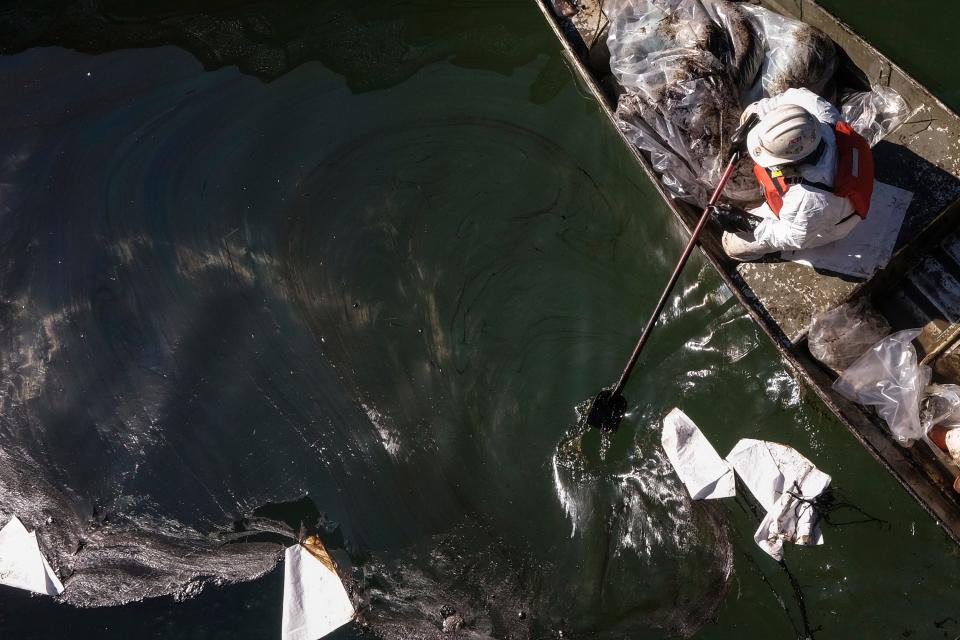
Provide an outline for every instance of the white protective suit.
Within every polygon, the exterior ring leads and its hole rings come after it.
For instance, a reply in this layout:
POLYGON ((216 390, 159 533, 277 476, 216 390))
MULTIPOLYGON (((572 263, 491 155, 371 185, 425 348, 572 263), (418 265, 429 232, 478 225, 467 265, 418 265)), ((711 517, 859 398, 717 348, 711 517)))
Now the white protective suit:
MULTIPOLYGON (((783 198, 783 205, 778 218, 766 203, 749 212, 763 219, 752 233, 724 234, 723 243, 730 256, 741 259, 752 259, 775 251, 811 248, 827 244, 846 236, 861 219, 856 213, 850 199, 803 184, 795 184, 790 186, 783 198)), ((782 94, 759 101, 752 106, 761 118, 776 107, 788 104, 800 106, 820 120, 825 149, 815 165, 799 165, 799 175, 807 181, 833 186, 837 169, 837 147, 834 127, 840 116, 838 110, 826 100, 806 89, 789 89, 782 94)))

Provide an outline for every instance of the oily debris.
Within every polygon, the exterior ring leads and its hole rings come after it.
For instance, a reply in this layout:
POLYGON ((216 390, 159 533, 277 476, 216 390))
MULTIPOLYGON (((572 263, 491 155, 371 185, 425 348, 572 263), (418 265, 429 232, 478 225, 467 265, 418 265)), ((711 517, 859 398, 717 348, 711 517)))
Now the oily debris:
MULTIPOLYGON (((657 26, 659 37, 673 36, 678 46, 668 50, 662 59, 664 63, 651 70, 643 77, 645 90, 623 94, 618 105, 618 117, 634 131, 645 131, 657 140, 662 172, 681 176, 680 183, 705 184, 704 191, 718 179, 723 169, 719 159, 729 154, 729 134, 738 121, 741 109, 739 99, 740 88, 730 71, 737 56, 725 29, 701 13, 699 21, 681 21, 679 10, 664 13, 657 26), (679 157, 671 157, 671 150, 679 157)), ((730 185, 731 194, 741 192, 748 200, 756 190, 752 176, 746 172, 739 172, 730 185)), ((744 30, 751 29, 744 17, 739 23, 744 30)))
POLYGON ((578 9, 574 3, 569 0, 553 0, 552 3, 556 14, 564 18, 568 18, 572 17, 578 13, 578 9))
MULTIPOLYGON (((819 90, 832 76, 836 56, 834 45, 822 32, 759 7, 722 0, 624 0, 607 9, 611 19, 608 43, 611 55, 610 68, 622 89, 616 110, 621 129, 636 146, 650 153, 651 160, 667 188, 682 199, 703 204, 721 175, 730 150, 730 139, 746 104, 793 86, 819 90)), ((725 198, 743 204, 758 202, 760 195, 749 163, 741 163, 725 190, 725 198)))
POLYGON ((795 44, 791 49, 791 54, 784 56, 788 62, 772 76, 766 89, 772 96, 789 89, 801 87, 816 90, 824 85, 824 78, 831 77, 835 63, 835 44, 824 33, 808 25, 803 25, 793 33, 795 44))
POLYGON ((666 13, 657 26, 656 32, 658 36, 667 39, 672 40, 676 39, 683 24, 679 17, 678 12, 671 11, 666 13))
POLYGON ((742 89, 750 86, 754 81, 761 67, 764 56, 763 42, 752 26, 748 16, 737 4, 731 3, 722 4, 724 10, 720 15, 723 19, 724 32, 729 39, 731 53, 728 64, 728 68, 732 79, 737 86, 742 89))

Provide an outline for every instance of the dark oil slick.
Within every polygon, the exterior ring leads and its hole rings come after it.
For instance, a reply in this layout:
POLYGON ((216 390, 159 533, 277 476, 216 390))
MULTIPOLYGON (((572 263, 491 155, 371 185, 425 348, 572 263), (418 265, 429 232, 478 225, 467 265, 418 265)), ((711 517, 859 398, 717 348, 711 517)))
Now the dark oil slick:
POLYGON ((68 579, 67 604, 0 591, 0 631, 4 637, 162 638, 277 637, 282 583, 278 554, 304 520, 320 526, 363 598, 362 621, 339 636, 444 637, 444 621, 460 615, 459 637, 796 637, 802 630, 801 610, 788 578, 752 545, 755 522, 744 501, 696 506, 686 500, 659 447, 658 421, 675 403, 683 407, 724 452, 741 436, 792 443, 832 476, 846 499, 887 522, 826 529, 827 546, 788 555, 817 638, 957 635, 957 553, 941 532, 815 400, 807 399, 706 264, 692 262, 630 389, 632 412, 602 460, 589 450, 596 442, 569 437, 575 405, 616 372, 684 239, 596 109, 566 73, 556 44, 532 3, 214 3, 202 13, 184 4, 48 3, 0 13, 5 55, 0 62, 0 371, 0 510, 24 517, 68 579))

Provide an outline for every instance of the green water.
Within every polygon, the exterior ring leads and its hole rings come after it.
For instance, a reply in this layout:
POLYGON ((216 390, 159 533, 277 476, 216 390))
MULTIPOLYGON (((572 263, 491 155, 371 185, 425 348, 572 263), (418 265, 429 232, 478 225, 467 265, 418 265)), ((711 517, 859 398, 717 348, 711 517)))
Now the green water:
POLYGON ((960 5, 954 2, 890 0, 864 1, 823 0, 820 4, 839 16, 858 33, 904 69, 956 112, 960 107, 960 69, 956 63, 956 26, 960 20, 960 5))
MULTIPOLYGON (((329 26, 329 53, 267 84, 229 68, 206 72, 187 52, 171 47, 96 55, 40 48, 0 59, 0 84, 19 89, 0 98, 6 156, 22 160, 4 165, 8 217, 6 298, 31 301, 22 333, 46 318, 62 349, 48 354, 52 381, 43 399, 60 421, 33 431, 60 482, 118 512, 139 505, 203 530, 215 530, 263 503, 310 495, 356 548, 424 581, 409 615, 422 617, 452 597, 481 636, 657 638, 687 624, 698 638, 792 638, 802 629, 800 610, 788 578, 751 540, 757 520, 736 500, 709 512, 677 503, 678 487, 658 453, 658 421, 673 406, 684 408, 722 452, 744 436, 792 444, 832 477, 843 498, 881 521, 825 528, 825 547, 787 550, 787 565, 802 587, 806 611, 817 638, 953 638, 960 634, 960 597, 953 588, 960 563, 956 546, 822 405, 792 379, 767 343, 699 255, 693 258, 627 392, 632 408, 601 477, 565 484, 554 476, 552 458, 577 404, 615 376, 685 239, 598 109, 577 87, 533 2, 506 3, 377 3, 329 26), (130 433, 102 418, 147 391, 164 401, 159 430, 130 433), (125 446, 96 452, 78 448, 76 410, 125 446), (726 592, 716 586, 723 569, 713 555, 731 548, 734 571, 726 592), (106 286, 116 297, 85 308, 89 292, 106 286), (579 517, 565 512, 561 489, 572 490, 579 517), (729 523, 729 532, 714 532, 714 517, 729 523)), ((108 609, 78 609, 8 591, 0 592, 0 632, 17 638, 261 638, 279 635, 282 568, 249 583, 208 588, 185 603, 165 597, 108 609)), ((933 3, 884 3, 898 20, 881 19, 878 3, 827 3, 956 108, 958 74, 929 51, 960 9, 933 3)), ((19 405, 3 428, 18 435, 19 405)), ((396 606, 404 594, 397 588, 383 597, 396 606)), ((377 602, 366 614, 377 629, 377 602)))

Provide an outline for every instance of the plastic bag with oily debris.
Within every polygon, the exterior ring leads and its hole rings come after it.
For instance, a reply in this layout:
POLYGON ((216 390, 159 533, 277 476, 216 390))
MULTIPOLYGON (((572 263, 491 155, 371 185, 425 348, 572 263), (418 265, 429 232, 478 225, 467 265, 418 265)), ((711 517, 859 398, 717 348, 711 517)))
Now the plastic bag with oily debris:
MULTIPOLYGON (((729 153, 729 141, 744 107, 759 99, 769 97, 792 87, 805 87, 830 98, 836 62, 836 47, 825 34, 807 25, 758 6, 724 0, 608 0, 604 9, 609 19, 608 44, 611 72, 622 90, 617 107, 618 125, 633 145, 650 154, 651 163, 668 190, 682 200, 703 205, 717 183, 729 153)), ((873 143, 909 116, 905 104, 898 104, 896 93, 886 88, 851 96, 845 115, 854 120, 853 127, 873 143)), ((763 200, 748 160, 739 164, 724 192, 724 199, 745 207, 763 200)))
POLYGON ((834 42, 822 32, 809 25, 757 6, 743 5, 742 9, 750 16, 756 32, 763 38, 765 54, 760 77, 751 91, 751 101, 779 94, 790 88, 806 88, 823 96, 833 76, 836 66, 836 52, 834 42))
MULTIPOLYGON (((650 153, 653 166, 671 192, 690 202, 705 202, 724 169, 723 164, 729 153, 730 136, 739 122, 741 81, 749 87, 760 66, 762 49, 740 5, 718 0, 615 0, 607 8, 610 24, 608 42, 611 70, 623 90, 617 110, 619 125, 633 144, 650 153)), ((729 199, 747 202, 757 201, 761 196, 748 162, 732 178, 725 193, 729 199)))
MULTIPOLYGON (((616 112, 621 128, 634 145, 650 153, 652 164, 669 190, 683 200, 703 204, 718 181, 729 153, 729 142, 745 104, 770 95, 771 88, 799 86, 820 90, 830 81, 835 64, 833 43, 820 31, 762 8, 721 0, 612 0, 605 9, 610 21, 607 43, 612 73, 623 90, 616 112)), ((726 187, 725 199, 747 205, 763 199, 748 162, 742 162, 726 187)))
POLYGON ((917 355, 911 341, 921 334, 919 329, 896 332, 875 345, 844 371, 832 387, 844 397, 861 404, 875 406, 880 416, 884 419, 895 438, 902 446, 910 446, 925 434, 920 419, 920 396, 930 381, 931 371, 929 367, 918 364, 917 355))
POLYGON ((911 112, 905 100, 894 90, 889 87, 877 86, 870 91, 853 93, 844 100, 842 106, 842 117, 848 123, 873 146, 910 117, 911 112))
POLYGON ((765 59, 765 53, 763 40, 752 27, 749 14, 745 12, 746 7, 737 3, 732 3, 725 0, 715 1, 709 0, 703 3, 704 9, 714 23, 719 26, 725 36, 713 46, 719 49, 721 58, 725 61, 730 77, 738 89, 743 90, 754 82, 765 59))
POLYGON ((934 384, 927 387, 920 402, 920 421, 924 432, 928 431, 932 426, 937 425, 948 428, 960 426, 960 386, 951 384, 938 385, 934 384))
POLYGON ((815 315, 812 320, 808 333, 808 347, 811 354, 822 363, 839 372, 851 365, 871 347, 890 333, 891 327, 883 317, 876 313, 866 300, 862 298, 856 301, 846 303, 828 311, 815 315))
MULTIPOLYGON (((739 103, 724 62, 711 47, 719 42, 722 31, 699 2, 622 0, 614 11, 608 43, 611 54, 611 69, 626 93, 621 97, 618 113, 622 128, 634 144, 650 152, 655 169, 663 175, 663 181, 671 191, 689 200, 702 201, 722 172, 722 159, 730 147, 724 135, 739 119, 739 103)), ((748 189, 753 185, 745 180, 748 189)))

